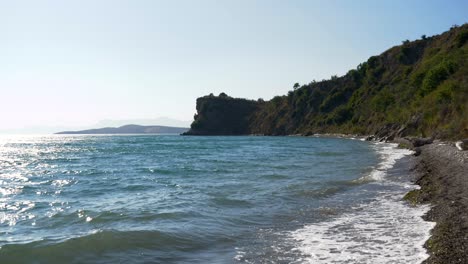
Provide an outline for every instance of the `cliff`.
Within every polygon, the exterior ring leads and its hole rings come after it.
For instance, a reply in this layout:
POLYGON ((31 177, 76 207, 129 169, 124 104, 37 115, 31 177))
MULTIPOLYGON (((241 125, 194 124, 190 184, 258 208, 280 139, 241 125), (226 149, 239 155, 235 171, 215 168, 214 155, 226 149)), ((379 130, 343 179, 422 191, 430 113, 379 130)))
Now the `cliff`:
POLYGON ((278 96, 267 102, 232 98, 225 96, 207 96, 197 99, 197 114, 188 134, 205 135, 229 135, 256 134, 275 135, 327 133, 376 134, 389 137, 410 135, 448 139, 468 137, 468 23, 461 26, 454 26, 448 31, 440 35, 429 37, 424 36, 416 41, 403 41, 402 45, 393 47, 378 56, 373 56, 341 77, 334 76, 330 79, 298 86, 286 95, 278 96))
POLYGON ((211 95, 198 98, 196 104, 197 113, 194 117, 194 121, 191 125, 191 129, 183 135, 238 135, 249 134, 251 130, 252 116, 255 112, 260 110, 261 103, 257 101, 235 98, 230 97, 223 93, 218 96, 211 95))

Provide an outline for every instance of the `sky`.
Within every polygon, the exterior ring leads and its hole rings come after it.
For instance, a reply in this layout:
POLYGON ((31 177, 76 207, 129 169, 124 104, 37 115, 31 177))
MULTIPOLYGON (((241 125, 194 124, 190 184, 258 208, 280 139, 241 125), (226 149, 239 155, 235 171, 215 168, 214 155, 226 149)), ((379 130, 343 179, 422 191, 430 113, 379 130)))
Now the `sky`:
POLYGON ((91 127, 106 120, 180 120, 189 124, 194 115, 196 98, 211 93, 218 94, 225 91, 229 96, 268 100, 274 96, 286 94, 295 82, 304 83, 342 75, 371 56, 379 54, 406 39, 413 40, 424 34, 429 36, 442 33, 454 25, 468 22, 468 1, 402 0, 377 1, 373 0, 312 1, 202 0, 197 1, 117 0, 43 1, 0 0, 0 132, 21 129, 31 131, 39 127, 91 127))

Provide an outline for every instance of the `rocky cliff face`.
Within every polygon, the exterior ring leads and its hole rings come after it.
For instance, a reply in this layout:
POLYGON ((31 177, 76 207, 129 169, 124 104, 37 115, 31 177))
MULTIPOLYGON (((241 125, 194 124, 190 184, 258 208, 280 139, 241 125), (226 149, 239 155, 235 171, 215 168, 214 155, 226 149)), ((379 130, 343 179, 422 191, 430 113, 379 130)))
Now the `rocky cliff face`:
POLYGON ((422 38, 412 42, 404 41, 402 45, 396 46, 377 56, 373 56, 345 75, 318 82, 314 81, 299 87, 283 96, 278 96, 267 102, 232 98, 225 96, 205 96, 197 100, 197 115, 188 134, 225 135, 256 134, 275 135, 327 133, 376 134, 380 137, 406 136, 410 135, 450 139, 451 138, 468 138, 468 24, 457 26, 440 35, 422 38))
POLYGON ((250 134, 251 128, 250 130, 251 117, 254 112, 258 110, 261 103, 256 101, 234 98, 222 94, 219 96, 215 96, 211 95, 203 97, 197 99, 196 107, 197 113, 194 118, 191 128, 188 132, 184 133, 184 135, 241 135, 250 134))

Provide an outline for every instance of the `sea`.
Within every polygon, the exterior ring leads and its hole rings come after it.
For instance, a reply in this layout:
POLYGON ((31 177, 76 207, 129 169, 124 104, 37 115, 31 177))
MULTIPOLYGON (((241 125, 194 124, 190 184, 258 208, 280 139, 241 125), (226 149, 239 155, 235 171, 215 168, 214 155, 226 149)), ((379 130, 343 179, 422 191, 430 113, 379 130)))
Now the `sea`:
POLYGON ((406 192, 417 188, 411 181, 409 170, 411 166, 410 151, 388 143, 368 142, 356 139, 318 137, 196 136, 161 135, 69 135, 0 136, 0 263, 405 263, 420 263, 428 257, 423 246, 435 224, 420 218, 430 209, 428 205, 411 205, 402 199, 406 192))

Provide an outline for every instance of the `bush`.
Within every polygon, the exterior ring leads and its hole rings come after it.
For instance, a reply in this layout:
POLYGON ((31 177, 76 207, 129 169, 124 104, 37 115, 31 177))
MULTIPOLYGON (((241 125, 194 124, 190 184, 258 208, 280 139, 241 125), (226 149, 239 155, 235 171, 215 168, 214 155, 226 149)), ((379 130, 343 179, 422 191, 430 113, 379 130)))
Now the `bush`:
POLYGON ((198 120, 200 119, 195 119, 192 123, 191 125, 191 129, 198 129, 203 127, 202 121, 198 120))
POLYGON ((467 42, 468 38, 468 30, 466 29, 464 30, 458 34, 456 38, 456 42, 458 47, 461 47, 467 42))
POLYGON ((450 75, 456 71, 456 64, 450 61, 444 61, 428 71, 422 82, 422 87, 420 91, 420 95, 424 96, 428 94, 437 88, 443 81, 447 79, 449 75, 450 75))
POLYGON ((378 57, 376 56, 372 56, 368 59, 367 63, 369 68, 373 68, 377 67, 378 61, 378 57))
POLYGON ((368 66, 367 62, 363 62, 365 63, 362 63, 357 66, 357 70, 360 75, 363 76, 365 75, 368 68, 368 66))
POLYGON ((412 86, 417 87, 419 88, 422 84, 426 74, 425 72, 419 72, 415 74, 411 77, 411 78, 410 82, 412 86))
POLYGON ((280 96, 276 96, 270 101, 272 101, 274 106, 277 107, 281 104, 282 100, 282 97, 280 96))
POLYGON ((373 98, 371 102, 371 105, 374 111, 379 112, 385 112, 389 106, 395 104, 395 99, 394 95, 390 92, 388 90, 384 89, 373 98))
POLYGON ((332 110, 334 108, 345 102, 346 98, 344 91, 342 91, 338 90, 338 91, 329 94, 329 96, 325 98, 319 108, 321 112, 328 112, 332 110))
POLYGON ((402 47, 399 54, 397 56, 398 61, 403 64, 408 64, 410 63, 409 56, 410 58, 411 48, 408 46, 406 45, 402 47))
POLYGON ((358 81, 360 78, 359 72, 355 69, 353 69, 349 71, 348 72, 346 75, 351 77, 353 81, 358 81))
POLYGON ((448 82, 444 82, 437 90, 436 95, 436 99, 437 103, 442 104, 449 103, 452 101, 454 92, 457 88, 456 84, 454 82, 446 81, 448 82))
POLYGON ((333 123, 337 124, 341 124, 351 119, 353 115, 352 111, 350 109, 343 105, 335 109, 329 116, 327 120, 328 125, 329 124, 333 123))

